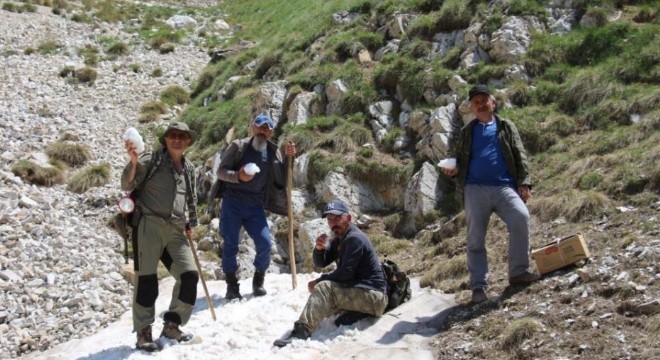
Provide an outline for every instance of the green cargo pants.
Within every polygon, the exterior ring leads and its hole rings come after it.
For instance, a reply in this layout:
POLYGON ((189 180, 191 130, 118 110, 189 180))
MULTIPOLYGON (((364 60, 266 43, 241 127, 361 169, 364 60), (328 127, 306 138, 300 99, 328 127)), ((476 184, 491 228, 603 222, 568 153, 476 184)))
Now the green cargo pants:
POLYGON ((138 231, 138 253, 139 269, 136 273, 136 282, 134 286, 133 309, 133 321, 134 331, 138 331, 153 323, 155 318, 155 303, 158 293, 157 266, 162 254, 166 250, 172 261, 169 271, 176 281, 173 290, 168 313, 172 314, 176 322, 185 325, 190 318, 196 297, 197 283, 197 271, 188 241, 184 232, 181 227, 156 217, 143 216, 139 222, 138 231))
POLYGON ((300 316, 299 321, 307 326, 312 333, 324 319, 328 317, 339 313, 342 311, 355 311, 370 314, 378 317, 382 315, 387 305, 387 295, 381 292, 369 289, 352 287, 342 287, 339 283, 332 281, 322 281, 315 286, 300 316))

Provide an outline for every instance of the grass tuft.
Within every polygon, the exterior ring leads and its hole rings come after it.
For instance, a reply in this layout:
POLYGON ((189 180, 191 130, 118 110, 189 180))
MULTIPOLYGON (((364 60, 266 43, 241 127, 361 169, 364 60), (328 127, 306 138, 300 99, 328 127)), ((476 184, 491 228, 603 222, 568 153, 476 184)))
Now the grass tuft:
POLYGON ((67 186, 67 190, 77 193, 83 193, 90 189, 90 188, 105 185, 110 180, 110 166, 107 162, 102 164, 91 166, 85 168, 79 171, 69 179, 67 186))
POLYGON ((48 146, 46 150, 47 155, 53 159, 61 161, 70 166, 79 166, 85 164, 92 156, 90 149, 85 145, 67 142, 55 142, 48 146))

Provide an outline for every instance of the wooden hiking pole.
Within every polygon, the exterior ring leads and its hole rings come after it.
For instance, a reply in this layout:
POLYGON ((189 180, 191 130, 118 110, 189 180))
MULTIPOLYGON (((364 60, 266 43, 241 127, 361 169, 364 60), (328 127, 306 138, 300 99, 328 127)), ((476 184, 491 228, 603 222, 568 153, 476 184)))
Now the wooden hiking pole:
POLYGON ((194 259, 199 275, 199 277, 202 283, 209 309, 211 312, 213 321, 216 321, 216 316, 213 304, 209 294, 201 268, 200 263, 195 250, 192 238, 188 234, 186 231, 186 236, 188 240, 194 259))
POLYGON ((286 191, 287 199, 288 221, 288 233, 289 255, 291 267, 292 279, 292 286, 294 290, 297 286, 296 270, 295 249, 293 235, 293 219, 292 198, 293 176, 293 156, 287 156, 288 165, 286 191))

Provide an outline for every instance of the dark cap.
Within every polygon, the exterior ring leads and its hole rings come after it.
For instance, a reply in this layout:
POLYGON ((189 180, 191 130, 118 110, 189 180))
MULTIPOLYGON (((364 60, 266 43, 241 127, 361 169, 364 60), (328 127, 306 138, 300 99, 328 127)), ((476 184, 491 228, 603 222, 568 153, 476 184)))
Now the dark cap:
POLYGON ((322 218, 325 218, 327 214, 340 215, 345 214, 349 214, 349 210, 347 206, 343 201, 336 199, 327 203, 324 209, 323 213, 322 218))
POLYGON ((469 90, 469 96, 468 100, 470 100, 475 96, 479 94, 483 94, 492 95, 492 94, 489 88, 485 85, 480 84, 473 87, 469 90))
POLYGON ((160 136, 159 140, 162 145, 165 145, 165 139, 171 131, 176 130, 188 133, 190 137, 190 141, 189 145, 191 145, 196 141, 197 133, 189 128, 188 125, 182 122, 171 122, 164 133, 160 136))

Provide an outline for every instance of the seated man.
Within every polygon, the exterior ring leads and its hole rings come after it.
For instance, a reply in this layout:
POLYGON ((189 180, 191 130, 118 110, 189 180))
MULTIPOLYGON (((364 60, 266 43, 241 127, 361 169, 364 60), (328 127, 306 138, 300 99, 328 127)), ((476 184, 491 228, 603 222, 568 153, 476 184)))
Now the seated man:
POLYGON ((341 200, 333 200, 325 206, 323 214, 335 238, 328 240, 327 234, 318 236, 313 253, 314 264, 319 267, 324 267, 336 260, 337 268, 333 272, 325 274, 307 284, 311 294, 298 320, 289 336, 275 341, 274 345, 280 347, 290 344, 293 339, 307 339, 324 319, 335 314, 345 311, 336 321, 336 325, 350 324, 366 316, 381 316, 387 305, 387 282, 380 262, 367 235, 354 225, 348 208, 341 200))

